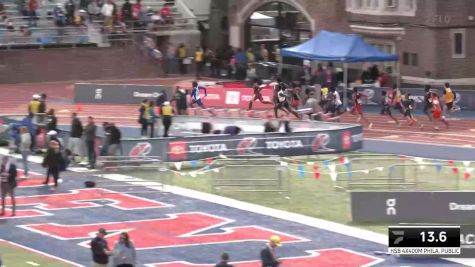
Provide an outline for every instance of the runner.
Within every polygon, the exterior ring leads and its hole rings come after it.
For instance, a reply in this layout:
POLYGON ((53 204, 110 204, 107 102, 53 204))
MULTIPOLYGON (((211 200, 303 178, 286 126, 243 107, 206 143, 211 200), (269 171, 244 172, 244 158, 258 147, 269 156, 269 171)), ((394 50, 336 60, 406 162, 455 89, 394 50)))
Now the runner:
POLYGON ((263 100, 263 97, 261 92, 265 86, 266 85, 262 85, 262 83, 258 78, 254 79, 253 89, 254 91, 253 98, 249 101, 249 105, 248 110, 252 110, 252 106, 254 101, 259 100, 261 103, 266 104, 272 104, 272 102, 263 100))
POLYGON ((210 109, 206 109, 202 101, 202 99, 200 95, 200 90, 203 90, 205 94, 206 95, 202 98, 204 99, 207 95, 207 92, 205 87, 201 86, 200 87, 196 81, 195 80, 192 84, 191 96, 191 100, 190 107, 193 108, 193 105, 196 103, 200 108, 205 109, 211 114, 214 116, 215 115, 213 111, 210 109))
POLYGON ((354 87, 353 90, 352 98, 354 105, 351 111, 351 114, 359 116, 358 117, 357 122, 360 122, 362 118, 368 125, 368 128, 372 129, 373 123, 370 123, 366 118, 363 113, 361 98, 361 95, 356 87, 354 87))
POLYGON ((383 115, 387 115, 396 122, 397 125, 400 126, 400 124, 399 120, 392 115, 390 107, 391 100, 387 94, 387 93, 384 89, 382 92, 382 97, 381 102, 382 108, 380 114, 383 115))
POLYGON ((424 102, 423 112, 428 116, 430 122, 431 120, 432 122, 432 109, 431 98, 430 85, 425 85, 425 89, 424 102))
POLYGON ((410 97, 411 95, 412 94, 408 93, 405 96, 405 97, 402 102, 404 107, 404 117, 407 118, 410 126, 415 125, 413 124, 420 126, 418 127, 422 130, 424 126, 423 124, 419 124, 417 120, 416 120, 414 116, 413 111, 415 107, 415 100, 410 97))
POLYGON ((444 86, 444 92, 443 92, 445 100, 445 104, 444 113, 446 116, 450 113, 454 111, 455 111, 454 102, 456 98, 456 95, 454 91, 450 88, 450 84, 449 83, 445 83, 444 86))
POLYGON ((274 85, 274 113, 276 118, 278 118, 278 110, 281 110, 287 113, 287 116, 290 112, 291 113, 296 117, 300 119, 299 115, 294 109, 290 107, 288 99, 288 95, 285 93, 287 85, 283 83, 280 79, 277 79, 277 83, 275 84, 274 85))
POLYGON ((402 95, 400 90, 395 83, 392 88, 393 88, 392 102, 394 109, 399 110, 399 111, 403 116, 405 113, 404 106, 402 102, 402 95))
POLYGON ((342 102, 339 94, 337 90, 336 92, 336 87, 335 89, 334 87, 330 89, 330 99, 331 103, 330 114, 331 112, 334 116, 338 116, 344 113, 343 109, 342 108, 342 102))
POLYGON ((444 116, 442 116, 443 110, 442 112, 442 108, 440 104, 440 99, 437 93, 436 92, 432 92, 431 96, 432 110, 432 115, 433 119, 434 127, 435 130, 439 130, 439 128, 437 125, 437 121, 442 121, 446 126, 448 129, 449 125, 447 121, 446 121, 444 116))

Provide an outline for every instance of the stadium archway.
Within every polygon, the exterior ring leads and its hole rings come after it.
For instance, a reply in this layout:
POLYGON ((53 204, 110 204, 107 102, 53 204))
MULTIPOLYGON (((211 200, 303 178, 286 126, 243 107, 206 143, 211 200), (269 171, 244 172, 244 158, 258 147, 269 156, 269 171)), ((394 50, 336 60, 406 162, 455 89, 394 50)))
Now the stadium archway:
POLYGON ((312 36, 315 31, 316 25, 315 21, 306 8, 297 0, 250 0, 235 14, 236 18, 235 22, 230 29, 230 44, 237 47, 247 47, 253 43, 272 42, 281 44, 286 43, 298 43, 312 36))

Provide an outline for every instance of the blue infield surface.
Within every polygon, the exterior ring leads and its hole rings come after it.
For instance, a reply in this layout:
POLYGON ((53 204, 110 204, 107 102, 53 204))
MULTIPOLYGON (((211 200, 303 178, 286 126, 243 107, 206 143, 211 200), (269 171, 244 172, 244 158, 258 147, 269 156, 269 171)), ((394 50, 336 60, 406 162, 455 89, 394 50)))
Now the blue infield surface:
POLYGON ((386 251, 387 247, 381 244, 353 237, 351 233, 336 233, 342 230, 329 231, 291 221, 292 217, 285 220, 197 199, 151 189, 141 185, 129 187, 125 182, 103 178, 93 178, 91 173, 79 173, 67 172, 62 174, 64 181, 55 192, 39 183, 43 169, 37 164, 32 164, 32 169, 38 173, 37 179, 21 182, 17 192, 18 218, 0 217, 1 230, 0 238, 85 266, 91 266, 91 254, 88 247, 89 241, 100 226, 109 230, 108 240, 111 247, 117 240, 120 231, 128 231, 139 250, 138 255, 141 266, 172 267, 201 266, 214 266, 222 252, 229 252, 236 267, 259 267, 259 252, 264 246, 270 235, 277 234, 282 238, 283 245, 278 251, 278 256, 284 259, 284 267, 322 267, 339 266, 343 267, 366 266, 462 266, 451 262, 437 259, 400 258, 395 256, 376 255, 374 251, 386 251), (90 179, 101 179, 98 184, 99 188, 85 189, 83 182, 90 179))

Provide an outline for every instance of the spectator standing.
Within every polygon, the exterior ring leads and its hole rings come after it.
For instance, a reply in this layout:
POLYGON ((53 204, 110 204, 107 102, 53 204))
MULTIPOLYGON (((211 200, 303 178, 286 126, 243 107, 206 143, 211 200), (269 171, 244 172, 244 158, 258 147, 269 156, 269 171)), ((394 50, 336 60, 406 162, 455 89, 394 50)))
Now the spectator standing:
POLYGON ((87 7, 87 11, 89 16, 89 21, 91 22, 94 20, 92 19, 97 19, 100 14, 100 10, 101 12, 98 2, 98 0, 91 0, 87 7))
POLYGON ((260 49, 260 55, 262 59, 262 61, 267 62, 269 61, 269 53, 265 45, 266 44, 261 44, 260 49))
POLYGON ((50 109, 47 114, 47 131, 57 131, 57 117, 55 115, 55 111, 54 109, 50 109))
POLYGON ((82 149, 82 143, 83 127, 82 123, 79 118, 78 119, 77 113, 72 113, 71 132, 69 141, 68 145, 68 149, 71 151, 73 162, 75 162, 79 157, 79 162, 82 156, 81 147, 82 149))
POLYGON ((132 6, 129 1, 130 0, 125 0, 125 2, 122 6, 122 17, 125 22, 127 25, 131 22, 132 18, 132 6))
POLYGON ((199 80, 200 78, 200 76, 203 70, 204 60, 204 55, 203 51, 201 47, 197 46, 195 52, 195 59, 196 75, 196 79, 199 80))
POLYGON ((260 254, 261 258, 262 266, 269 267, 277 267, 281 264, 281 260, 278 259, 275 252, 276 248, 281 246, 281 241, 279 236, 273 235, 275 236, 271 236, 269 243, 266 246, 261 252, 260 254))
POLYGON ((117 156, 119 150, 120 152, 121 150, 121 131, 112 123, 110 123, 108 127, 108 132, 110 135, 109 139, 109 143, 107 155, 110 156, 117 156))
POLYGON ((176 89, 175 95, 173 101, 175 101, 177 113, 179 115, 187 115, 187 106, 188 108, 187 101, 187 91, 184 89, 177 86, 176 89))
POLYGON ((281 63, 282 59, 280 53, 280 49, 278 45, 274 45, 273 52, 273 56, 276 63, 281 63))
POLYGON ((164 133, 163 137, 169 137, 168 133, 171 125, 172 123, 173 109, 170 104, 170 102, 166 101, 162 107, 161 109, 162 121, 164 128, 164 133))
POLYGON ((93 261, 93 266, 91 267, 107 267, 109 262, 109 256, 113 254, 113 252, 109 250, 108 244, 104 237, 108 234, 104 228, 100 228, 98 231, 97 235, 91 242, 91 249, 93 261))
POLYGON ((59 138, 58 139, 57 133, 58 135, 57 131, 51 130, 52 131, 48 131, 47 134, 48 141, 56 141, 59 145, 60 146, 60 150, 62 150, 63 142, 63 140, 59 138))
POLYGON ((5 215, 5 200, 7 195, 10 195, 11 199, 12 212, 12 216, 16 216, 16 207, 15 196, 14 191, 17 186, 17 180, 16 182, 17 174, 17 169, 13 158, 3 157, 2 164, 0 170, 1 195, 2 209, 0 216, 5 215))
POLYGON ((228 264, 229 259, 229 255, 227 253, 223 253, 221 256, 221 260, 217 265, 216 263, 215 267, 233 267, 233 265, 228 264))
POLYGON ((164 103, 166 100, 167 102, 167 95, 165 90, 161 90, 161 91, 156 100, 156 105, 157 107, 161 107, 164 103))
POLYGON ((187 55, 187 49, 183 43, 181 43, 178 49, 178 58, 180 62, 180 72, 181 74, 185 74, 187 73, 186 62, 185 62, 187 55))
POLYGON ((36 94, 34 95, 33 95, 32 99, 29 104, 28 107, 28 114, 30 114, 34 116, 39 112, 40 100, 39 102, 40 96, 36 94))
MULTIPOLYGON (((65 16, 64 12, 60 3, 59 3, 54 7, 53 12, 53 16, 55 24, 57 27, 61 27, 65 26, 65 16)), ((60 34, 63 32, 60 30, 58 30, 58 34, 60 34)))
POLYGON ((42 163, 43 167, 47 168, 47 172, 45 181, 43 183, 44 185, 48 185, 50 176, 52 175, 54 179, 54 185, 55 189, 58 185, 59 175, 59 169, 61 164, 62 156, 60 150, 60 146, 58 142, 52 139, 49 143, 49 147, 47 151, 44 159, 42 163))
POLYGON ((252 64, 255 63, 256 59, 255 55, 252 48, 248 48, 247 51, 247 55, 246 53, 248 64, 252 64))
POLYGON ((96 168, 95 167, 96 154, 95 149, 95 143, 97 127, 94 122, 94 121, 93 117, 89 116, 88 119, 88 123, 86 127, 84 132, 86 144, 89 166, 92 169, 96 168))
POLYGON ((113 24, 114 6, 111 0, 107 0, 106 4, 105 2, 101 9, 101 13, 104 17, 104 25, 105 29, 108 33, 112 33, 113 31, 113 24))
POLYGON ((132 267, 136 266, 137 262, 136 251, 135 247, 132 241, 131 242, 127 232, 121 232, 119 240, 116 244, 113 251, 113 267, 132 267))
POLYGON ((68 25, 72 25, 74 23, 75 5, 73 1, 74 0, 67 0, 65 4, 66 17, 67 23, 68 25))
POLYGON ((137 21, 139 20, 141 16, 142 10, 141 0, 137 0, 132 6, 132 16, 133 20, 137 21))
POLYGON ((28 157, 31 151, 31 136, 26 127, 21 127, 20 130, 20 140, 21 138, 19 149, 20 152, 22 157, 22 161, 24 172, 24 178, 28 178, 29 171, 28 162, 28 157))
POLYGON ((148 110, 149 106, 148 103, 149 101, 145 99, 144 99, 141 104, 140 108, 139 109, 139 117, 138 121, 140 125, 141 123, 141 137, 145 137, 147 136, 148 120, 149 114, 148 110))
POLYGON ((167 24, 173 24, 172 10, 171 9, 168 5, 164 5, 160 10, 160 15, 162 20, 167 24))
POLYGON ((148 116, 148 123, 150 130, 150 138, 154 138, 154 133, 155 121, 157 117, 156 112, 155 114, 154 103, 153 101, 149 101, 148 116))
POLYGON ((238 48, 236 54, 236 61, 235 66, 236 64, 236 79, 239 80, 243 80, 246 78, 247 60, 247 56, 245 52, 240 48, 238 48))
POLYGON ((37 19, 36 12, 38 8, 38 1, 36 0, 28 0, 28 11, 29 23, 29 27, 37 27, 37 19))
POLYGON ((111 136, 109 126, 110 126, 108 122, 103 122, 102 127, 103 125, 104 137, 101 148, 99 154, 101 156, 108 156, 108 152, 110 143, 110 138, 111 136))
POLYGON ((47 95, 45 94, 41 94, 40 99, 40 104, 38 110, 39 116, 38 123, 42 123, 44 122, 44 118, 46 114, 47 107, 46 103, 47 95))

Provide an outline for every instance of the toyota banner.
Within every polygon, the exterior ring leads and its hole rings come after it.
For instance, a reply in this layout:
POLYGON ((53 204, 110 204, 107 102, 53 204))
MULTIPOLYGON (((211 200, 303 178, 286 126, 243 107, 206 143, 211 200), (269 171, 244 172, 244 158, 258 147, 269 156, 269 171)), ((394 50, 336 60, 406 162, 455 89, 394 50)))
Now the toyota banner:
POLYGON ((290 156, 307 155, 329 153, 337 153, 355 150, 362 148, 362 130, 360 126, 355 126, 342 129, 319 131, 298 132, 289 134, 283 133, 253 134, 236 135, 232 136, 226 135, 213 135, 194 137, 162 139, 128 140, 123 140, 123 149, 130 157, 145 156, 158 156, 164 161, 184 161, 199 160, 222 155, 250 155, 254 154, 269 155, 290 156))

